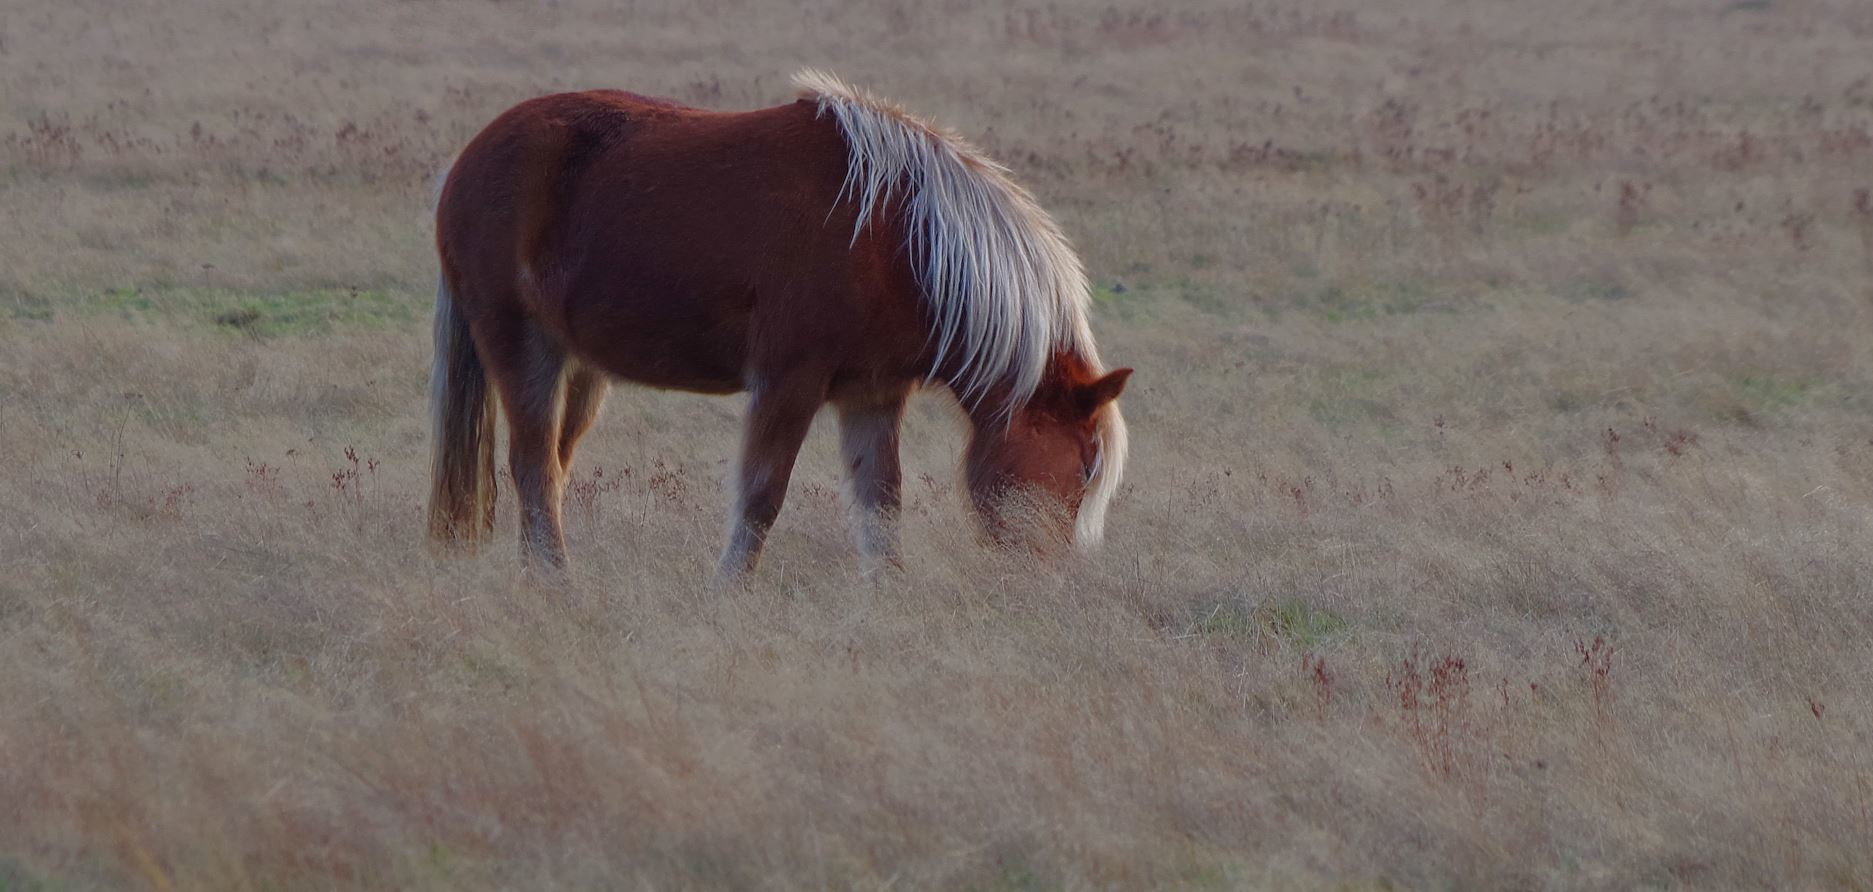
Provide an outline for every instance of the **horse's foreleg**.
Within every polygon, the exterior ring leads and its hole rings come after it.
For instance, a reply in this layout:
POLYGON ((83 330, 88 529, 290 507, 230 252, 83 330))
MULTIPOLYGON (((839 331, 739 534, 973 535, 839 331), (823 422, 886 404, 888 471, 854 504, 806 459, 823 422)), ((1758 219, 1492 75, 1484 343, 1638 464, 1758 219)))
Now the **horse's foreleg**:
POLYGON ((756 387, 747 412, 736 496, 731 515, 727 542, 719 564, 718 579, 729 580, 743 577, 754 569, 767 535, 782 506, 797 453, 824 398, 824 386, 817 383, 756 387))
POLYGON ((901 470, 899 456, 899 433, 905 405, 905 394, 896 394, 882 400, 840 404, 840 440, 842 457, 850 483, 855 509, 855 535, 867 573, 898 565, 898 519, 901 503, 901 470))

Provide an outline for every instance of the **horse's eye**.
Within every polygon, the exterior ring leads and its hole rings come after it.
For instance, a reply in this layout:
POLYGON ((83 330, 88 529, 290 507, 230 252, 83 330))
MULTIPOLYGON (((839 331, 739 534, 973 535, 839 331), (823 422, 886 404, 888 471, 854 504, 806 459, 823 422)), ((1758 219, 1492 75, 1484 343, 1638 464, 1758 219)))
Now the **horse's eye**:
POLYGON ((1091 459, 1083 464, 1083 485, 1089 485, 1098 474, 1102 465, 1103 455, 1103 449, 1096 443, 1092 448, 1091 459))

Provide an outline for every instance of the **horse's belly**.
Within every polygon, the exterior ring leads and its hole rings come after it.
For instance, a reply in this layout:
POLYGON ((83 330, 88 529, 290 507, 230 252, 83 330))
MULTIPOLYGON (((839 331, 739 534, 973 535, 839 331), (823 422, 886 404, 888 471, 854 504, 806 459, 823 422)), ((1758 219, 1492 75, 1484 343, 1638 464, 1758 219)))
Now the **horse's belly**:
POLYGON ((641 299, 611 294, 608 299, 572 299, 568 303, 563 334, 575 356, 619 378, 653 387, 719 394, 742 391, 747 324, 713 302, 641 299))

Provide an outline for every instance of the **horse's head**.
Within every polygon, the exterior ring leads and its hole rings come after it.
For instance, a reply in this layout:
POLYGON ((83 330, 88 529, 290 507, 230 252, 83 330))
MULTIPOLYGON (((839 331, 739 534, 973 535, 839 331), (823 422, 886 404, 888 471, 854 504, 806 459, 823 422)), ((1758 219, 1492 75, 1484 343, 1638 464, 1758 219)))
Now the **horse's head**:
POLYGON ((1126 449, 1125 427, 1115 402, 1133 370, 1124 368, 1100 375, 1081 362, 1057 363, 1031 398, 1002 419, 978 419, 966 453, 965 470, 972 500, 989 534, 1000 544, 1027 546, 1043 552, 1058 551, 1063 544, 1086 548, 1096 545, 1103 532, 1104 512, 1122 470, 1126 449))

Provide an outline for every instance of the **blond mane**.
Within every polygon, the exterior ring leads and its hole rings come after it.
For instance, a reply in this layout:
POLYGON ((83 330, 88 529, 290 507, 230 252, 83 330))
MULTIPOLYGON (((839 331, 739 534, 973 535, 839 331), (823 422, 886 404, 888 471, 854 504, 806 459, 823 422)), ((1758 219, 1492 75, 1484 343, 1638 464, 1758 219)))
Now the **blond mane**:
MULTIPOLYGON (((849 148, 847 171, 840 198, 853 200, 859 209, 853 239, 900 190, 909 249, 922 290, 936 320, 936 356, 931 369, 955 368, 947 383, 964 403, 975 407, 992 390, 1005 386, 1008 400, 1000 409, 1004 418, 1032 398, 1052 357, 1060 351, 1075 354, 1096 370, 1102 370, 1088 321, 1089 284, 1081 261, 1056 223, 1006 170, 960 136, 915 117, 896 105, 821 71, 806 70, 794 75, 793 84, 839 125, 849 148)), ((1076 539, 1083 547, 1098 543, 1106 508, 1121 478, 1127 450, 1126 429, 1115 403, 1106 407, 1099 418, 1100 460, 1081 507, 1076 539)))

